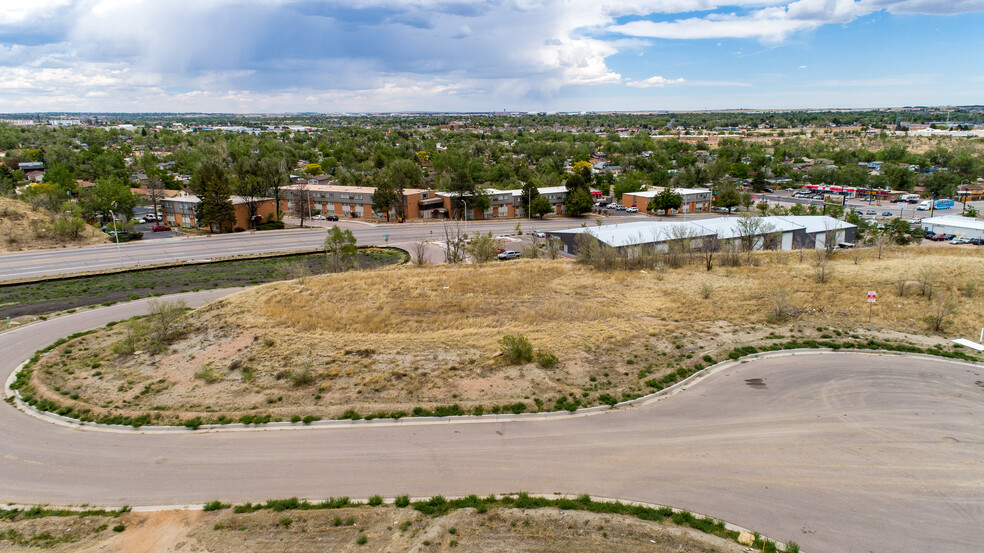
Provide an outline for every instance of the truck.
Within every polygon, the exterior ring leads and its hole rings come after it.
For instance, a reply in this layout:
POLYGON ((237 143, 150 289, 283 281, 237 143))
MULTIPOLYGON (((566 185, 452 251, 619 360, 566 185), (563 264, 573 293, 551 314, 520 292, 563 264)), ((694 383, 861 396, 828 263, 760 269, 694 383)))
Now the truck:
POLYGON ((946 209, 950 208, 954 206, 954 201, 951 199, 938 199, 935 203, 934 209, 946 209))
POLYGON ((925 200, 921 202, 920 203, 916 209, 920 211, 928 211, 932 208, 933 204, 932 200, 925 200))

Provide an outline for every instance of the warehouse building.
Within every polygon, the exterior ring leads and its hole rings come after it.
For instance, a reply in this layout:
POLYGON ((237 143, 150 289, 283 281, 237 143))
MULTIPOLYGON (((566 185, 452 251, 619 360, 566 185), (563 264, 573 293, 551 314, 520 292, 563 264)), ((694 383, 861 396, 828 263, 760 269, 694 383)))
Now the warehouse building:
POLYGON ((984 221, 960 216, 949 215, 922 219, 920 224, 924 230, 940 234, 952 234, 964 238, 980 238, 984 239, 984 221))
POLYGON ((827 244, 852 243, 856 240, 857 226, 826 216, 784 216, 780 217, 727 217, 694 221, 648 221, 609 225, 598 227, 583 227, 547 232, 552 236, 560 240, 564 252, 576 255, 583 234, 587 234, 602 244, 619 249, 650 247, 665 251, 671 241, 684 239, 701 240, 715 237, 724 249, 730 244, 739 245, 742 241, 751 244, 752 249, 779 249, 783 250, 824 248, 827 244))

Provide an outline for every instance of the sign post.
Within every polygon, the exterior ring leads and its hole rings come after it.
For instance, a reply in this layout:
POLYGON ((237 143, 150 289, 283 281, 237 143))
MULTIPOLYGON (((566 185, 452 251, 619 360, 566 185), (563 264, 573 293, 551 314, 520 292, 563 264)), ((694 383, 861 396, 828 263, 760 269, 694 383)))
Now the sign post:
POLYGON ((877 299, 877 291, 867 291, 867 301, 869 304, 869 314, 868 323, 870 326, 872 312, 872 308, 877 299))

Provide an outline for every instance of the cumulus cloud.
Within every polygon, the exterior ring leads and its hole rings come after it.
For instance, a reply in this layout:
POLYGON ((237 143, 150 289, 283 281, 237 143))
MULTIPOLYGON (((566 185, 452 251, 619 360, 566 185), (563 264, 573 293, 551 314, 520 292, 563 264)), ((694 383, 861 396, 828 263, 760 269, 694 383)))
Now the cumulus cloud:
POLYGON ((642 88, 663 87, 669 85, 681 84, 684 83, 684 78, 670 79, 657 75, 641 81, 631 81, 626 83, 627 86, 638 88, 642 88))
MULTIPOLYGON (((473 109, 551 101, 573 88, 624 84, 634 87, 657 87, 682 84, 683 80, 630 75, 630 69, 612 69, 611 57, 624 52, 644 54, 655 39, 735 38, 777 42, 824 25, 846 23, 872 12, 949 14, 984 10, 984 0, 933 2, 926 0, 521 0, 350 0, 35 0, 19 2, 0 0, 0 70, 8 77, 0 90, 0 104, 55 108, 55 99, 76 98, 71 105, 110 110, 122 109, 313 110, 352 110, 362 102, 362 109, 473 109)), ((686 84, 706 83, 699 74, 687 76, 686 84)))

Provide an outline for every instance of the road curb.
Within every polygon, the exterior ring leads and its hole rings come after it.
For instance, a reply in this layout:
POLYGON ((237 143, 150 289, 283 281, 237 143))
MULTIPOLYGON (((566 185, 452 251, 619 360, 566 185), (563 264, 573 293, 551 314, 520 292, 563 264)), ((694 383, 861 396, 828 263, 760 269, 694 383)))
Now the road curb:
POLYGON ((705 368, 666 388, 638 398, 617 403, 610 406, 604 405, 581 408, 574 411, 559 411, 511 414, 460 415, 440 417, 416 417, 365 419, 321 420, 308 423, 283 421, 264 423, 260 425, 239 423, 219 424, 206 424, 193 428, 177 425, 132 427, 128 425, 113 425, 91 422, 86 422, 37 409, 24 401, 19 391, 9 388, 19 373, 28 363, 30 359, 24 361, 11 372, 4 385, 5 398, 13 398, 13 406, 32 417, 62 426, 90 431, 126 434, 206 433, 229 432, 287 431, 345 428, 448 425, 539 421, 602 415, 656 403, 683 391, 703 378, 756 360, 803 355, 832 355, 841 354, 890 355, 925 359, 984 368, 984 364, 926 354, 878 350, 835 349, 829 348, 805 348, 762 352, 722 361, 705 368))

